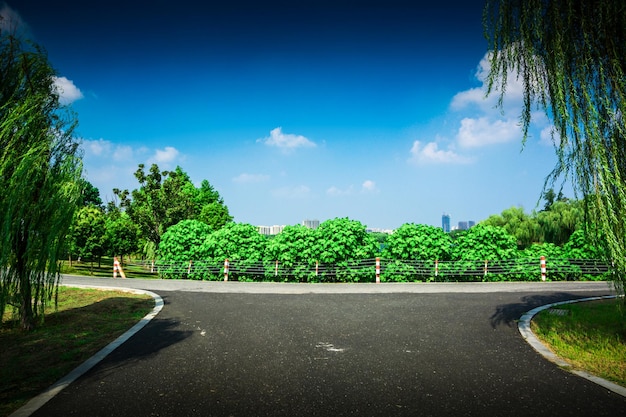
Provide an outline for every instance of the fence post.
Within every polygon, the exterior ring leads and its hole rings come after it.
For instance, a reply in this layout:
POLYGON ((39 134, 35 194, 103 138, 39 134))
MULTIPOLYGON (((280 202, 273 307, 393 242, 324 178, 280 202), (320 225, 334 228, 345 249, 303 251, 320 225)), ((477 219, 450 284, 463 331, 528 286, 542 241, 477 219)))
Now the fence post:
POLYGON ((194 261, 190 260, 189 263, 187 271, 188 275, 192 274, 191 273, 192 263, 194 261))
POLYGON ((435 262, 435 277, 439 276, 438 275, 438 259, 436 259, 435 262))
POLYGON ((319 261, 316 260, 315 273, 316 277, 318 276, 319 268, 319 261))
POLYGON ((541 256, 540 259, 541 273, 541 277, 542 281, 546 281, 546 260, 545 256, 541 256))
POLYGON ((224 266, 224 281, 228 281, 229 267, 229 263, 228 259, 225 259, 224 266))
POLYGON ((376 282, 377 284, 380 283, 380 257, 377 257, 376 260, 376 282))
POLYGON ((278 260, 276 260, 275 267, 275 276, 279 275, 278 274, 278 260))
POLYGON ((484 277, 486 277, 488 273, 488 260, 485 260, 484 267, 484 277))
POLYGON ((121 277, 122 278, 126 278, 126 276, 122 267, 122 266, 117 257, 114 257, 113 276, 113 278, 117 278, 117 277, 118 271, 121 277))

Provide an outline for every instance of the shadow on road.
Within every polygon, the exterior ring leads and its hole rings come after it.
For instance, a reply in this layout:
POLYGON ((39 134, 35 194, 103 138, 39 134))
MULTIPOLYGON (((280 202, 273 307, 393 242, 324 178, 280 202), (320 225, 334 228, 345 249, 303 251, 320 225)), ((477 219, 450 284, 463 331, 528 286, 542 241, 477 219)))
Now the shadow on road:
MULTIPOLYGON (((194 332, 190 330, 181 330, 180 322, 176 320, 167 318, 162 319, 158 316, 153 319, 142 329, 110 354, 98 367, 97 372, 103 372, 107 373, 114 370, 122 365, 126 365, 148 359, 157 355, 162 351, 181 342, 191 336, 194 332)), ((165 306, 169 304, 167 297, 162 297, 165 306)))
POLYGON ((589 295, 584 295, 561 292, 546 295, 540 294, 535 294, 522 297, 521 302, 498 305, 494 313, 490 318, 491 326, 494 328, 501 325, 512 326, 516 326, 518 321, 523 314, 537 307, 548 304, 569 300, 585 298, 589 295))

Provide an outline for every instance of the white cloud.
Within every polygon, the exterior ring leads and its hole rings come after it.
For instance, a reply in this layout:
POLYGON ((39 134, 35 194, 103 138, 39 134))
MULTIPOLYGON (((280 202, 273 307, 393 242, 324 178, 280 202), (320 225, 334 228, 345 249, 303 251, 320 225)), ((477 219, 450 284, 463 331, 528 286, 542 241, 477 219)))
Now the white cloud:
POLYGON ((270 136, 262 139, 258 139, 257 142, 261 142, 269 146, 277 147, 285 151, 291 151, 297 148, 306 147, 316 147, 316 144, 304 136, 291 134, 284 134, 281 127, 278 127, 270 131, 270 136))
POLYGON ((128 161, 133 159, 135 155, 134 151, 131 146, 127 146, 117 145, 113 153, 113 159, 116 161, 128 161))
POLYGON ((326 193, 330 196, 345 196, 354 194, 354 187, 352 186, 347 187, 349 188, 344 189, 334 186, 332 186, 326 190, 326 193))
POLYGON ((551 146, 559 146, 560 142, 560 138, 558 134, 557 134, 553 125, 548 125, 541 130, 540 135, 540 143, 544 145, 551 146))
POLYGON ((85 153, 85 157, 94 156, 100 157, 101 156, 106 157, 110 156, 110 152, 112 147, 112 143, 103 139, 98 140, 83 140, 82 143, 85 153))
POLYGON ((326 192, 327 195, 335 197, 342 196, 349 196, 357 194, 359 192, 364 194, 367 193, 375 193, 379 191, 377 187, 375 182, 371 180, 365 180, 361 185, 360 190, 357 190, 352 184, 346 188, 340 188, 334 185, 327 189, 326 192))
POLYGON ((521 141, 522 133, 520 126, 516 120, 491 120, 487 117, 482 117, 478 118, 465 118, 461 120, 461 125, 457 134, 457 140, 460 146, 469 148, 509 142, 516 140, 521 141))
POLYGON ((473 88, 468 90, 462 91, 456 94, 453 98, 450 105, 451 109, 458 111, 463 109, 471 105, 477 105, 482 106, 487 105, 492 106, 491 102, 488 102, 485 96, 485 90, 482 88, 473 88))
POLYGON ((138 184, 134 176, 139 164, 144 162, 148 167, 152 163, 157 163, 161 171, 173 169, 179 161, 184 160, 184 156, 176 149, 172 147, 161 149, 148 148, 144 146, 135 148, 131 146, 119 144, 103 139, 91 140, 83 139, 81 145, 84 152, 83 162, 86 178, 100 190, 101 196, 105 201, 115 198, 110 190, 114 188, 127 189, 131 190, 137 188, 138 184))
POLYGON ((431 142, 424 145, 422 142, 415 140, 410 151, 411 156, 409 160, 412 163, 420 165, 423 164, 464 164, 472 162, 471 158, 462 156, 456 153, 452 150, 442 150, 438 148, 438 144, 435 142, 431 142))
MULTIPOLYGON (((481 85, 477 87, 457 93, 453 98, 450 105, 451 109, 457 111, 469 108, 478 108, 482 111, 491 113, 500 112, 506 115, 513 113, 517 116, 521 110, 521 105, 523 101, 523 82, 518 78, 516 73, 511 71, 507 76, 507 81, 505 87, 506 94, 504 96, 501 110, 496 108, 500 94, 500 90, 494 89, 487 97, 487 77, 491 69, 490 62, 491 52, 487 52, 480 61, 475 76, 481 85)), ((496 87, 501 84, 497 82, 493 85, 496 87)))
POLYGON ((56 77, 56 75, 53 79, 57 91, 59 95, 59 99, 60 103, 64 105, 68 105, 84 97, 81 91, 75 86, 73 82, 65 77, 56 77))
POLYGON ((168 146, 163 149, 157 149, 154 154, 149 160, 150 163, 163 164, 168 164, 172 163, 178 159, 180 153, 175 147, 168 146))
POLYGON ((232 178, 232 181, 238 183, 256 183, 263 182, 269 180, 269 175, 261 174, 254 174, 242 173, 236 177, 232 178))
POLYGON ((367 180, 363 182, 362 187, 362 191, 365 192, 377 192, 378 190, 374 181, 370 180, 367 180))

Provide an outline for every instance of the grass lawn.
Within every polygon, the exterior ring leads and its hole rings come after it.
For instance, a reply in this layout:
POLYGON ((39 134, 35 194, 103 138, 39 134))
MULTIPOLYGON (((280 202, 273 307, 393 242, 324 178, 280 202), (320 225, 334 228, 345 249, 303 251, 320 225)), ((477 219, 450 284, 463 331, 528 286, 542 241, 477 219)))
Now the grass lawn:
POLYGON ((568 362, 574 367, 626 387, 626 307, 623 300, 617 299, 560 305, 552 309, 544 310, 535 317, 531 324, 531 328, 538 338, 560 357, 568 362))
MULTIPOLYGON (((99 262, 96 260, 81 261, 81 262, 74 260, 70 266, 69 261, 65 260, 62 264, 62 273, 65 274, 89 276, 102 277, 113 277, 113 258, 109 257, 102 257, 99 262)), ((139 278, 158 279, 159 277, 157 273, 153 273, 148 269, 142 266, 131 263, 127 263, 129 258, 124 258, 123 270, 128 278, 139 278)))
POLYGON ((150 296, 127 293, 119 291, 107 291, 59 287, 58 309, 51 308, 46 312, 44 324, 29 332, 25 332, 18 328, 10 310, 5 313, 0 328, 0 344, 2 351, 0 358, 0 416, 7 416, 107 345, 134 325, 153 309, 154 301, 150 296))

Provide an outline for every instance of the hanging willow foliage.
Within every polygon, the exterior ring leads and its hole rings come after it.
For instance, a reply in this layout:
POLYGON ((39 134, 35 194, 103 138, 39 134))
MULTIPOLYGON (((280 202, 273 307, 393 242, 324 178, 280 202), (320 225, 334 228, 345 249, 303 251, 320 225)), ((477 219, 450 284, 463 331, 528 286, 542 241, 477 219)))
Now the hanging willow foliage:
POLYGON ((536 106, 544 109, 554 125, 553 138, 558 157, 557 165, 546 180, 553 182, 559 178, 571 179, 576 191, 581 193, 587 202, 590 219, 599 227, 615 268, 615 285, 623 294, 626 271, 626 128, 626 3, 622 0, 487 0, 483 17, 485 33, 491 50, 491 71, 488 77, 489 93, 498 89, 502 102, 508 74, 516 74, 524 85, 524 106, 521 117, 525 140, 528 134, 532 113, 536 106))
POLYGON ((77 142, 72 138, 75 122, 74 116, 59 104, 59 94, 54 83, 54 73, 44 52, 35 45, 26 45, 14 36, 0 32, 0 317, 7 305, 12 305, 19 316, 21 326, 27 330, 32 329, 43 316, 44 309, 54 298, 59 278, 59 261, 62 256, 63 243, 80 196, 79 181, 82 171, 77 142))

